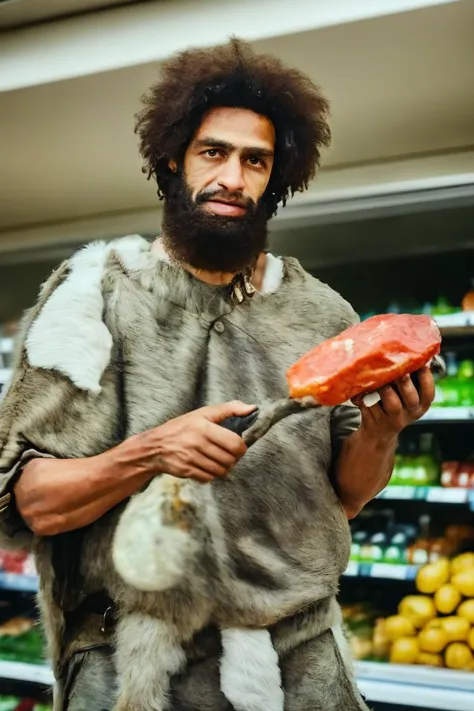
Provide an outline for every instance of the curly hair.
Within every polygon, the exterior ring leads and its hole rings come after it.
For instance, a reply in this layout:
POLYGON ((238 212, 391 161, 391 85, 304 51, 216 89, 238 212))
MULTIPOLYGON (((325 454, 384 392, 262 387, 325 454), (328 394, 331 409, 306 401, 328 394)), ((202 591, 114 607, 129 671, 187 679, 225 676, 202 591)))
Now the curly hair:
POLYGON ((226 44, 203 50, 186 50, 174 56, 163 66, 160 80, 142 98, 144 107, 136 116, 135 132, 139 135, 139 150, 144 162, 142 171, 157 181, 159 198, 167 198, 174 175, 168 165, 170 158, 182 163, 185 152, 205 113, 212 108, 224 106, 249 109, 269 118, 275 127, 276 137, 275 158, 271 178, 264 197, 268 216, 275 214, 279 202, 285 205, 288 198, 296 192, 306 190, 320 163, 320 148, 330 144, 331 135, 327 120, 329 112, 328 101, 306 75, 295 69, 288 68, 276 57, 255 53, 247 42, 234 38, 226 44))

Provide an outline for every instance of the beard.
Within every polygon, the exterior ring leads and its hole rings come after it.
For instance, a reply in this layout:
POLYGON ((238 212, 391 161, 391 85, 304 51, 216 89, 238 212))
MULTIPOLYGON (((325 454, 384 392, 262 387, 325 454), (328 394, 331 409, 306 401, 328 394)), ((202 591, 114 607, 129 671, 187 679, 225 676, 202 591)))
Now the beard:
POLYGON ((264 203, 262 199, 257 203, 241 194, 228 192, 224 190, 201 191, 194 200, 183 176, 177 175, 176 180, 166 198, 163 217, 163 244, 170 257, 181 263, 185 263, 195 268, 213 272, 221 272, 236 273, 254 265, 259 255, 267 245, 267 223, 268 219, 264 203), (212 199, 219 199, 237 202, 246 209, 245 214, 240 216, 228 216, 209 213, 203 207, 204 203, 212 199))

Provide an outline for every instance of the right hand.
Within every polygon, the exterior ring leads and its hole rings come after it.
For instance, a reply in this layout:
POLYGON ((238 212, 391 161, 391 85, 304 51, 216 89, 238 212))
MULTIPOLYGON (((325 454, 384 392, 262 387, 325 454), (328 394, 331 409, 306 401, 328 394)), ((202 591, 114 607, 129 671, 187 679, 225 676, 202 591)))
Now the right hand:
POLYGON ((256 405, 248 405, 238 401, 233 401, 224 404, 207 406, 173 419, 143 435, 147 442, 145 446, 151 457, 149 464, 156 472, 167 473, 180 478, 190 478, 206 484, 217 477, 225 477, 247 450, 244 440, 238 435, 219 426, 220 422, 231 416, 246 416, 256 409, 256 405))

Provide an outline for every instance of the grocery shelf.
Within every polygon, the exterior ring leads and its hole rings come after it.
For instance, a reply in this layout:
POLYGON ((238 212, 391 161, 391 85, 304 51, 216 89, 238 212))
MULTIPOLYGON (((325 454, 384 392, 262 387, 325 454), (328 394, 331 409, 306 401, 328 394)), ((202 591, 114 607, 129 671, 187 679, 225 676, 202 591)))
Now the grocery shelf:
POLYGON ((455 422, 474 421, 474 407, 432 407, 417 423, 432 422, 434 423, 439 422, 455 422))
POLYGON ((414 486, 390 485, 377 495, 376 499, 391 500, 406 500, 424 501, 434 503, 468 505, 474 509, 474 489, 455 487, 451 488, 438 486, 414 486))
POLYGON ((435 319, 441 331, 444 336, 458 336, 469 335, 474 333, 474 311, 467 311, 446 315, 436 316, 435 319))
POLYGON ((372 662, 360 662, 356 664, 357 682, 360 690, 369 701, 421 708, 426 708, 447 711, 472 711, 474 707, 474 673, 419 666, 412 666, 383 664, 372 662))
POLYGON ((360 563, 356 561, 350 561, 344 573, 344 577, 365 577, 381 579, 404 580, 411 581, 415 580, 419 567, 416 565, 410 565, 383 563, 360 563))
POLYGON ((54 682, 53 674, 49 666, 40 664, 34 664, 12 661, 0 661, 0 679, 5 679, 47 686, 52 686, 54 682))
POLYGON ((37 592, 38 588, 38 581, 36 576, 30 576, 13 573, 8 573, 1 571, 0 574, 0 589, 22 592, 37 592))

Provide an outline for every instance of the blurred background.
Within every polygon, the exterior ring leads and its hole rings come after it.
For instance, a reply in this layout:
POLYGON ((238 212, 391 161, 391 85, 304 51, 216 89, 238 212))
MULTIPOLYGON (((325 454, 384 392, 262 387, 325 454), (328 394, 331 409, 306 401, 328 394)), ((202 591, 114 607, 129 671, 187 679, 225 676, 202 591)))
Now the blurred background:
MULTIPOLYGON (((436 407, 402 439, 392 484, 354 524, 353 558, 340 589, 355 655, 360 686, 376 709, 473 711, 474 699, 474 289, 474 0, 219 0, 157 0, 145 2, 102 0, 0 0, 0 385, 8 379, 14 333, 23 311, 34 303, 41 283, 55 266, 85 242, 136 233, 152 238, 160 232, 160 209, 155 186, 143 176, 133 125, 141 94, 158 78, 161 64, 172 52, 191 46, 209 46, 236 35, 308 73, 323 88, 332 105, 333 148, 324 156, 322 171, 306 194, 296 196, 271 223, 271 251, 298 257, 306 268, 346 296, 363 317, 384 311, 434 314, 443 330, 449 377, 438 386, 436 407), (451 558, 449 573, 438 561, 451 558)), ((36 626, 33 597, 37 579, 27 554, 0 554, 0 709, 37 709, 48 700, 49 669, 41 664, 42 643, 36 626)))

